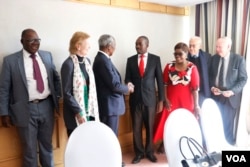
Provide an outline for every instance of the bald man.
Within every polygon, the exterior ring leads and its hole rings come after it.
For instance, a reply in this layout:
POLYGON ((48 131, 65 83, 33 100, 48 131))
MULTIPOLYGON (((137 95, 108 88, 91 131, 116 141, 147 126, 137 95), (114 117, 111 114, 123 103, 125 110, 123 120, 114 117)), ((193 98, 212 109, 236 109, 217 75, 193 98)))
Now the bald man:
POLYGON ((234 145, 236 140, 236 126, 240 108, 242 91, 247 81, 248 76, 247 75, 245 61, 243 57, 237 54, 231 52, 231 48, 232 42, 231 38, 227 37, 222 37, 217 40, 216 45, 216 53, 211 59, 209 74, 212 97, 217 103, 219 107, 222 116, 224 129, 225 137, 229 144, 234 145), (223 73, 219 72, 222 70, 221 65, 223 68, 223 73))

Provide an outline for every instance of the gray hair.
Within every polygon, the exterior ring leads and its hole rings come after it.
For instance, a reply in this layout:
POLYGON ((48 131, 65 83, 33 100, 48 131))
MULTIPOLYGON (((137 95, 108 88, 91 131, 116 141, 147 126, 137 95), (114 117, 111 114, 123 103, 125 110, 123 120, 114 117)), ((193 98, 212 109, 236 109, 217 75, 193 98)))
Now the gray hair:
POLYGON ((190 38, 190 42, 192 40, 194 40, 199 44, 201 45, 202 44, 202 40, 201 37, 197 36, 194 36, 190 38))
POLYGON ((98 41, 99 47, 100 50, 109 46, 110 46, 110 45, 114 47, 115 45, 115 38, 112 36, 108 34, 104 34, 102 35, 101 35, 98 41))
POLYGON ((219 39, 222 39, 224 41, 230 46, 232 45, 232 39, 231 38, 227 36, 224 36, 219 39))

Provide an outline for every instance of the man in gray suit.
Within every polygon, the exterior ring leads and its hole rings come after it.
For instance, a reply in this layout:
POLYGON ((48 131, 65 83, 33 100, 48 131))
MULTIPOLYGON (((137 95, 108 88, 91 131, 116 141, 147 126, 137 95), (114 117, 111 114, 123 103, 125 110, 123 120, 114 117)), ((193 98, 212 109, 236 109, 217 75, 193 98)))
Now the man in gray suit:
POLYGON ((10 127, 13 123, 17 128, 23 148, 23 167, 38 167, 37 156, 37 145, 39 149, 39 159, 42 167, 50 167, 54 166, 53 157, 52 138, 54 123, 54 109, 58 107, 58 99, 61 95, 61 89, 60 78, 56 70, 53 62, 51 53, 50 52, 38 50, 40 45, 40 39, 34 29, 25 29, 22 33, 21 38, 21 42, 23 46, 22 50, 5 57, 3 61, 2 69, 0 77, 0 114, 4 127, 10 127))
POLYGON ((241 101, 242 90, 247 81, 247 75, 245 63, 244 58, 241 56, 230 52, 231 50, 232 40, 228 37, 222 37, 217 40, 216 45, 216 53, 211 60, 209 77, 212 94, 212 97, 217 103, 221 112, 223 122, 225 137, 229 144, 234 145, 236 140, 236 128, 235 128, 239 113, 241 101))
POLYGON ((132 83, 135 87, 134 92, 130 94, 129 102, 132 121, 133 137, 135 156, 131 163, 135 164, 145 157, 144 156, 152 162, 157 162, 157 159, 154 154, 153 141, 153 127, 155 118, 156 110, 156 103, 158 102, 158 106, 159 111, 162 110, 163 103, 164 97, 164 92, 162 72, 160 57, 150 53, 149 54, 147 50, 149 45, 149 39, 145 36, 141 36, 137 38, 135 46, 137 54, 132 56, 127 59, 126 71, 125 80, 126 83, 132 83), (142 135, 142 127, 144 123, 146 131, 146 143, 145 147, 143 146, 142 135), (157 83, 158 93, 158 101, 156 95, 156 88, 155 83, 157 83))

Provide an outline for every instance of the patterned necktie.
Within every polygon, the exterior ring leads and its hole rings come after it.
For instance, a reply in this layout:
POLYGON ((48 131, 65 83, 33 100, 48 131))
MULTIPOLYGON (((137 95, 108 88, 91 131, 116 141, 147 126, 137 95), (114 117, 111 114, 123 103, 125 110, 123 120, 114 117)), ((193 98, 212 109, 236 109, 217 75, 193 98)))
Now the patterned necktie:
POLYGON ((219 82, 219 87, 222 88, 224 87, 224 63, 225 59, 223 58, 221 58, 221 65, 219 73, 219 79, 218 84, 219 82))
POLYGON ((140 57, 139 68, 140 76, 143 77, 144 73, 144 57, 146 57, 142 54, 140 57))
POLYGON ((33 65, 33 69, 34 79, 36 80, 37 84, 37 89, 41 94, 44 90, 44 85, 40 70, 38 63, 36 59, 36 55, 34 54, 30 55, 31 59, 32 57, 33 65))

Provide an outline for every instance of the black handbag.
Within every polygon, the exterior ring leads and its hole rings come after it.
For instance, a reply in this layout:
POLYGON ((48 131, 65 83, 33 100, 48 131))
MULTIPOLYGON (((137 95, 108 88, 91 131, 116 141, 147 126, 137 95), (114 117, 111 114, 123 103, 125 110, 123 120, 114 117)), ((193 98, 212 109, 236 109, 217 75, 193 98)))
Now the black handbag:
POLYGON ((218 167, 221 166, 222 154, 217 152, 207 153, 207 151, 194 139, 190 137, 184 136, 182 136, 179 141, 179 148, 182 155, 184 159, 181 162, 182 166, 185 167, 210 167, 214 166, 218 167), (183 139, 186 139, 186 143, 189 149, 193 156, 193 158, 186 158, 186 157, 183 153, 182 147, 182 143, 183 139), (196 155, 193 149, 196 149, 199 153, 199 155, 196 155))

